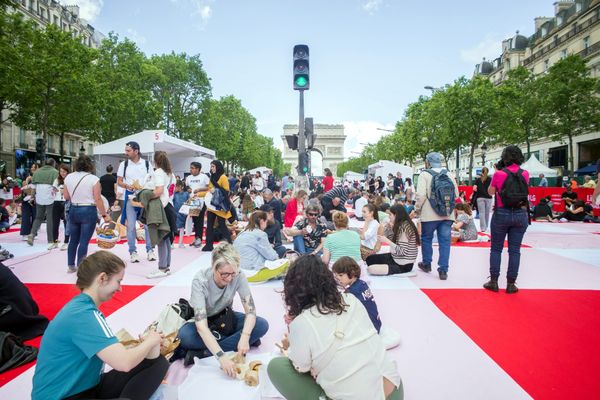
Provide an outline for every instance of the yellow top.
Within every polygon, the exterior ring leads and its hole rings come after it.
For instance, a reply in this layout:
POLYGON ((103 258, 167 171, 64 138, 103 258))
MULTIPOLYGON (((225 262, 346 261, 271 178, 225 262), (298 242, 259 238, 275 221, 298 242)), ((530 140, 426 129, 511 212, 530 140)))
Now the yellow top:
MULTIPOLYGON (((229 182, 226 175, 224 174, 219 178, 218 182, 219 186, 224 189, 228 194, 230 190, 229 183, 229 182)), ((232 215, 230 211, 224 212, 226 211, 215 211, 208 208, 207 207, 207 211, 208 211, 215 214, 220 217, 227 219, 231 217, 232 215)), ((209 183, 209 191, 213 192, 214 186, 211 180, 209 183)))

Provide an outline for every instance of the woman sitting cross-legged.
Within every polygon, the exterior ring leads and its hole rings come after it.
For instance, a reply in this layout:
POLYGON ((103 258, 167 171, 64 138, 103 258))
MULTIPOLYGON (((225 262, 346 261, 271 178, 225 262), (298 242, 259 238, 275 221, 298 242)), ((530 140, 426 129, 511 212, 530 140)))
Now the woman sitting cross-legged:
POLYGON ((471 207, 466 203, 460 203, 455 205, 455 212, 456 222, 452 224, 452 229, 457 232, 459 232, 459 241, 472 241, 478 239, 477 228, 474 222, 472 214, 471 207))
POLYGON ((416 272, 412 270, 418 254, 418 248, 420 241, 417 229, 407 213, 404 206, 396 204, 389 208, 389 218, 384 227, 384 235, 380 235, 379 239, 382 243, 389 245, 390 249, 389 253, 370 255, 366 260, 368 267, 368 272, 373 275, 388 275, 397 274, 401 276, 415 276, 416 272))
POLYGON ((287 309, 286 320, 292 320, 289 324, 288 351, 289 358, 283 357, 274 358, 268 365, 268 374, 273 384, 286 400, 314 400, 325 398, 344 400, 364 400, 403 399, 402 383, 394 361, 389 358, 364 306, 350 293, 340 293, 333 274, 318 256, 306 255, 293 262, 284 279, 284 299, 287 309))
POLYGON ((264 319, 257 316, 254 301, 245 274, 239 270, 240 266, 240 255, 232 245, 227 243, 216 245, 212 253, 212 266, 199 271, 194 278, 192 284, 190 303, 194 309, 195 321, 186 323, 179 331, 180 347, 187 351, 184 362, 185 366, 193 364, 194 357, 202 358, 214 355, 218 360, 223 371, 231 377, 236 377, 235 364, 227 357, 223 357, 225 351, 236 351, 241 354, 246 354, 251 346, 259 346, 261 337, 265 335, 268 329, 268 322, 264 319), (232 310, 233 297, 238 293, 246 314, 232 310), (224 322, 224 327, 219 323, 224 322))
POLYGON ((378 211, 374 204, 369 203, 362 207, 362 213, 364 220, 363 227, 360 229, 359 234, 361 240, 360 249, 361 256, 364 261, 367 257, 378 252, 381 246, 381 242, 378 240, 378 236, 383 232, 380 232, 380 227, 378 211))
POLYGON ((262 268, 267 260, 275 260, 279 258, 277 253, 269 242, 267 233, 265 232, 268 222, 268 217, 266 212, 262 211, 255 211, 250 215, 249 222, 245 230, 238 235, 233 244, 240 255, 241 268, 245 270, 257 270, 262 268))
POLYGON ((138 346, 128 349, 119 343, 98 307, 104 302, 110 300, 115 293, 121 290, 121 284, 124 274, 125 264, 119 257, 108 251, 99 251, 84 258, 78 268, 76 285, 82 292, 69 301, 49 324, 43 336, 33 379, 32 400, 59 399, 126 399, 138 400, 150 398, 161 383, 169 367, 168 361, 160 355, 161 335, 153 331, 149 332, 138 346), (108 364, 114 369, 104 374, 104 363, 108 364))
POLYGON ((347 256, 353 258, 356 262, 361 262, 360 245, 360 238, 358 233, 348 229, 349 220, 345 212, 335 211, 332 214, 332 220, 336 230, 325 238, 325 242, 323 248, 323 253, 322 258, 323 262, 327 264, 336 262, 340 257, 347 256))

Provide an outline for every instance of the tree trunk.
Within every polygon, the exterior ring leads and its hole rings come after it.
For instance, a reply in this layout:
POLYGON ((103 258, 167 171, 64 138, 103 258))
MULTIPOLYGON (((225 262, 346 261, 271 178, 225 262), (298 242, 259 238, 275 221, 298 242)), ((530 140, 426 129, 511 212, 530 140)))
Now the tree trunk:
POLYGON ((574 172, 574 159, 573 152, 574 154, 573 143, 573 136, 572 134, 568 134, 569 142, 569 157, 568 164, 569 168, 568 175, 570 176, 575 173, 574 172))
POLYGON ((531 149, 531 144, 529 128, 526 128, 526 136, 527 154, 526 161, 530 158, 530 154, 531 152, 530 147, 531 149))
POLYGON ((65 162, 64 161, 64 132, 61 132, 60 137, 60 151, 59 149, 61 163, 65 162))
POLYGON ((469 179, 469 186, 472 186, 473 184, 472 174, 474 158, 474 153, 476 145, 474 142, 471 146, 471 148, 469 158, 469 175, 468 173, 469 179))

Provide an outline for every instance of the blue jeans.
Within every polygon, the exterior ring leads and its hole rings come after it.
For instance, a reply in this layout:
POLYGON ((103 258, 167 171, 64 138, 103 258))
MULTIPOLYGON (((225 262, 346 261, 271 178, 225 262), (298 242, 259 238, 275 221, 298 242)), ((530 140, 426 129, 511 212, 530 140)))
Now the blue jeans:
POLYGON ((515 209, 497 208, 493 213, 490 226, 491 234, 490 269, 490 274, 492 278, 498 278, 500 274, 501 257, 505 239, 508 235, 508 252, 509 256, 508 265, 507 278, 514 282, 518 275, 520 260, 520 247, 529 223, 526 209, 515 209))
MULTIPOLYGON (((181 346, 188 350, 203 350, 207 349, 196 328, 195 322, 188 322, 180 328, 178 335, 181 341, 181 346)), ((231 351, 237 351, 237 346, 240 339, 245 319, 245 314, 240 312, 234 312, 236 317, 236 332, 229 336, 217 340, 221 348, 224 352, 231 351)), ((269 324, 264 318, 257 316, 255 325, 251 333, 249 341, 251 345, 257 342, 260 338, 264 336, 268 330, 269 324)))
POLYGON ((79 206, 71 205, 69 212, 69 230, 70 234, 67 258, 68 258, 67 266, 72 266, 79 265, 83 259, 87 256, 89 242, 95 230, 97 219, 97 211, 96 206, 79 206), (77 265, 75 263, 77 255, 77 265))
POLYGON ((436 221, 422 222, 421 242, 423 263, 429 265, 432 263, 433 251, 432 245, 434 232, 437 232, 437 235, 439 248, 438 271, 441 272, 448 272, 451 240, 451 227, 453 222, 450 220, 440 220, 436 221))
MULTIPOLYGON (((137 214, 134 206, 133 206, 131 201, 127 201, 126 210, 126 217, 127 223, 126 230, 126 234, 129 251, 130 254, 137 251, 136 245, 137 241, 136 232, 136 228, 137 214)), ((146 250, 148 251, 152 250, 150 239, 149 232, 146 225, 144 227, 145 232, 146 250)))
MULTIPOLYGON (((315 250, 314 248, 306 247, 304 240, 303 235, 293 236, 293 242, 294 250, 301 254, 301 255, 305 254, 309 254, 313 252, 315 250)), ((321 250, 318 254, 318 255, 322 255, 322 254, 321 250)))

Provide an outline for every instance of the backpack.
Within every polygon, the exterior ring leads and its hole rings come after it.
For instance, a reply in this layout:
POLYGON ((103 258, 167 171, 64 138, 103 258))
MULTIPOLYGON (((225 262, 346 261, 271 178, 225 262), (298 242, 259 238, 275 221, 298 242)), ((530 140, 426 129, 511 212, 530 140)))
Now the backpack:
MULTIPOLYGON (((123 180, 125 180, 127 167, 128 167, 128 163, 129 159, 128 159, 126 160, 125 161, 123 175, 123 180)), ((145 160, 145 162, 147 173, 149 173, 149 161, 147 160, 145 160)))
POLYGON ((503 184, 499 194, 504 208, 519 208, 528 205, 528 185, 523 175, 523 171, 520 167, 516 173, 511 172, 509 169, 505 168, 501 170, 508 175, 503 184))
POLYGON ((429 169, 424 171, 426 171, 432 175, 431 192, 429 199, 430 204, 435 212, 440 216, 445 217, 450 216, 454 209, 456 197, 455 186, 451 179, 447 174, 447 171, 444 169, 439 173, 429 169))

